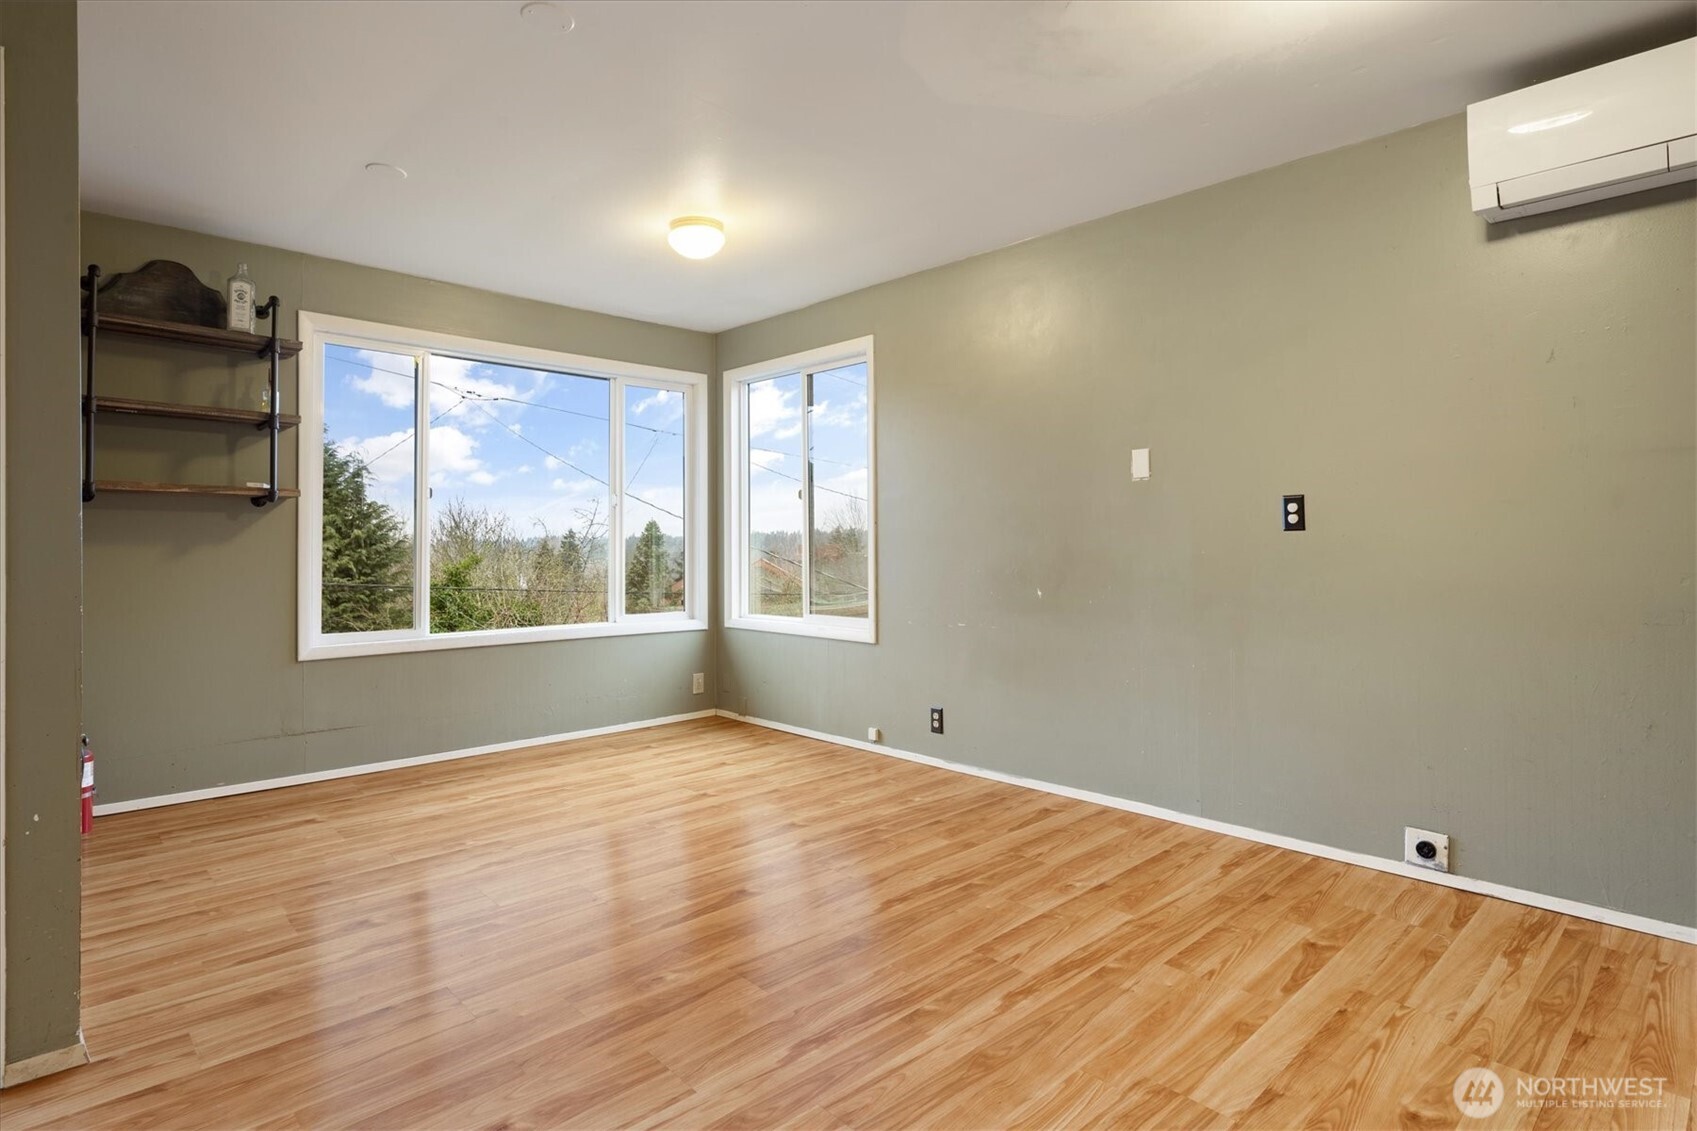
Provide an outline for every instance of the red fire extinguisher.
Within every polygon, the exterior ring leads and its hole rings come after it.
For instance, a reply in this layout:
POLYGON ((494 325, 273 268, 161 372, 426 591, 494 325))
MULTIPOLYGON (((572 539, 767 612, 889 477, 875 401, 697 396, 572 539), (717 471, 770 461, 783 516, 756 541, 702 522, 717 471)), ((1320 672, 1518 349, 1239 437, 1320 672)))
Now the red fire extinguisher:
POLYGON ((87 735, 81 737, 80 757, 81 775, 81 833, 86 836, 92 831, 94 797, 95 793, 93 756, 87 735))

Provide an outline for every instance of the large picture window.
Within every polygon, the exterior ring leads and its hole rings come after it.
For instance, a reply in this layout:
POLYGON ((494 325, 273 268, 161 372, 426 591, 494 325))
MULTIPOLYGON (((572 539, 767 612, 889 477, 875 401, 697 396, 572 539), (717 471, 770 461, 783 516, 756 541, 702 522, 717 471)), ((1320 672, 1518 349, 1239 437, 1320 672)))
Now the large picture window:
POLYGON ((726 381, 727 626, 873 642, 876 637, 872 339, 866 338, 727 372, 726 381))
POLYGON ((301 369, 302 460, 300 648, 301 659, 617 634, 705 628, 705 501, 701 457, 705 421, 704 376, 303 313, 301 369))

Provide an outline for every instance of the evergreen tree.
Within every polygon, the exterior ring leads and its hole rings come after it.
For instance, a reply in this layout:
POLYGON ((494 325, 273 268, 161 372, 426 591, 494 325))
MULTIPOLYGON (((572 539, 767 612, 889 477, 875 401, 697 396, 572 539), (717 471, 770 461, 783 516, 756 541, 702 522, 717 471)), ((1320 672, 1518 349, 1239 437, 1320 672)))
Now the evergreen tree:
POLYGON ((583 528, 569 528, 560 538, 558 561, 561 587, 566 590, 564 623, 587 623, 605 620, 607 615, 607 586, 605 549, 598 531, 602 529, 595 510, 578 512, 583 528))
POLYGON ((370 470, 352 454, 344 452, 326 439, 323 462, 322 630, 329 633, 385 630, 412 626, 410 569, 413 551, 402 519, 391 507, 369 497, 370 470))
POLYGON ((575 589, 582 580, 588 563, 588 552, 587 539, 574 529, 568 529, 560 539, 559 560, 562 574, 570 585, 575 589))
POLYGON ((665 536, 656 520, 649 520, 632 548, 626 566, 626 610, 632 612, 654 611, 668 607, 667 595, 671 582, 670 555, 666 552, 665 536))
POLYGON ((685 569, 685 558, 681 547, 670 558, 670 566, 665 594, 665 605, 669 608, 682 609, 684 604, 684 596, 680 584, 683 580, 685 569))

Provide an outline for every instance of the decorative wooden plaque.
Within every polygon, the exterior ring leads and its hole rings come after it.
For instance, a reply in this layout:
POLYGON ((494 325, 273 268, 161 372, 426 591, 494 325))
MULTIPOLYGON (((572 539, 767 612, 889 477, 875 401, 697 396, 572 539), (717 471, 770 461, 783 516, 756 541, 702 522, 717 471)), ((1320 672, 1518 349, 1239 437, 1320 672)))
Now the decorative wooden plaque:
POLYGON ((137 270, 115 275, 100 287, 99 308, 102 314, 120 315, 223 329, 227 322, 227 304, 224 295, 201 282, 190 268, 179 262, 153 259, 137 270))

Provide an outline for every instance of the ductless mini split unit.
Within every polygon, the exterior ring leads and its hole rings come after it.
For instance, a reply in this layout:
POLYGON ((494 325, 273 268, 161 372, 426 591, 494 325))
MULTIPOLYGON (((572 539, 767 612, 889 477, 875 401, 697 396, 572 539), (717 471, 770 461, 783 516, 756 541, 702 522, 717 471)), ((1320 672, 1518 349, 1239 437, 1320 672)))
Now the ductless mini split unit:
POLYGON ((1492 223, 1697 179, 1697 38, 1693 38, 1468 106, 1468 140, 1472 210, 1492 223))

